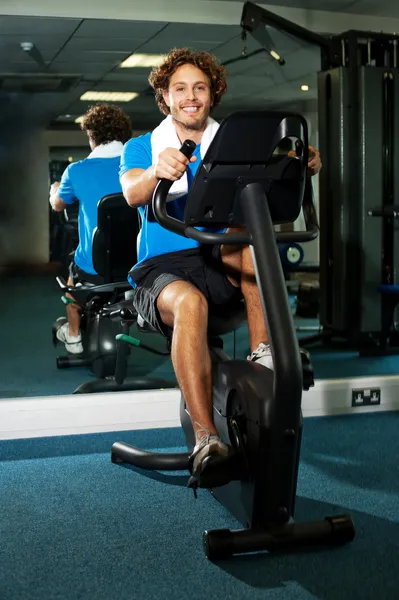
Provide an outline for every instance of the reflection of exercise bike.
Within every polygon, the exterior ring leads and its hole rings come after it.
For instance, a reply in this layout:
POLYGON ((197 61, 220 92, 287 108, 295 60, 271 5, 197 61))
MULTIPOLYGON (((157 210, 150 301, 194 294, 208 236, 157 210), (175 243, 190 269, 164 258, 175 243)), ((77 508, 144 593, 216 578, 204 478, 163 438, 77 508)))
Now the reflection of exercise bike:
MULTIPOLYGON (((238 553, 265 550, 278 550, 303 546, 338 545, 353 540, 355 528, 349 516, 336 516, 314 523, 297 524, 293 522, 302 427, 301 399, 303 390, 311 385, 309 356, 300 353, 289 306, 281 264, 275 240, 292 242, 313 240, 317 235, 316 221, 307 222, 307 232, 285 232, 275 235, 273 224, 295 221, 301 208, 306 178, 308 140, 306 122, 301 116, 286 113, 244 112, 233 114, 223 121, 199 168, 188 196, 184 223, 171 218, 166 213, 166 199, 171 182, 161 180, 154 195, 153 208, 157 220, 166 228, 204 243, 248 244, 252 246, 259 290, 270 337, 274 362, 274 372, 245 360, 231 360, 219 349, 211 348, 213 371, 213 414, 218 433, 233 449, 233 458, 219 467, 230 471, 231 482, 218 488, 218 470, 210 463, 204 466, 199 487, 208 487, 216 499, 224 505, 245 528, 239 531, 219 530, 204 532, 205 554, 212 559, 224 558, 238 553), (272 157, 274 148, 284 136, 296 136, 297 157, 272 157), (245 225, 247 233, 218 234, 197 230, 197 226, 216 227, 245 225)), ((151 453, 117 441, 112 448, 112 460, 116 463, 129 463, 145 469, 160 470, 187 470, 189 457, 194 445, 194 436, 186 404, 181 398, 181 421, 186 436, 188 453, 178 454, 151 453)), ((188 155, 192 152, 193 142, 186 141, 182 149, 188 155)), ((227 313, 223 323, 228 327, 227 313)))
MULTIPOLYGON (((121 193, 103 197, 98 206, 98 225, 94 233, 92 247, 94 268, 104 279, 104 285, 95 285, 84 282, 78 287, 69 288, 62 277, 56 278, 63 291, 72 295, 82 310, 81 321, 82 338, 84 350, 83 355, 75 356, 70 355, 57 357, 57 367, 62 369, 73 367, 89 367, 96 377, 103 378, 114 374, 115 370, 117 348, 115 336, 123 331, 119 317, 115 320, 109 306, 125 299, 125 293, 131 288, 127 281, 127 274, 132 265, 137 261, 136 240, 139 229, 137 211, 129 207, 121 193)), ((67 321, 63 316, 53 324, 53 342, 57 344, 56 333, 57 328, 67 321)), ((63 295, 63 300, 66 304, 73 301, 63 295)))
MULTIPOLYGON (((98 225, 93 238, 92 248, 94 269, 104 278, 105 284, 96 286, 83 282, 83 286, 70 288, 61 277, 56 278, 63 291, 70 293, 82 308, 81 322, 82 338, 84 351, 82 355, 57 356, 57 365, 59 369, 86 367, 94 374, 97 379, 84 383, 77 388, 74 393, 83 393, 176 387, 175 381, 152 377, 126 377, 127 363, 129 348, 117 341, 116 337, 123 336, 127 338, 131 327, 136 323, 136 315, 132 307, 131 295, 133 291, 127 281, 127 274, 132 266, 137 262, 136 243, 139 226, 137 211, 129 206, 121 193, 104 197, 98 204, 98 225)), ((56 331, 67 319, 62 317, 53 324, 53 343, 57 344, 56 331)), ((160 355, 168 355, 168 351, 147 346, 154 353, 160 355)), ((64 303, 74 302, 64 296, 64 303)))

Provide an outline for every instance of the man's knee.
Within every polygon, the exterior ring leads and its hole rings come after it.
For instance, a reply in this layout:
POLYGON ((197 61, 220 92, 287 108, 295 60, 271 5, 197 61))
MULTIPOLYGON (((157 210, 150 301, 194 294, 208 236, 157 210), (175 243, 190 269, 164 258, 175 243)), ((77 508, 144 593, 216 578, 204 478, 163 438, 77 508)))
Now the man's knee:
POLYGON ((191 289, 187 289, 176 301, 174 315, 175 313, 175 318, 180 318, 178 319, 187 318, 194 319, 207 317, 208 311, 208 304, 206 298, 199 290, 192 286, 191 289))
POLYGON ((170 326, 174 326, 178 323, 183 321, 196 322, 201 321, 206 322, 208 311, 208 304, 204 295, 194 286, 186 282, 178 281, 167 286, 159 296, 157 304, 162 320, 170 326))

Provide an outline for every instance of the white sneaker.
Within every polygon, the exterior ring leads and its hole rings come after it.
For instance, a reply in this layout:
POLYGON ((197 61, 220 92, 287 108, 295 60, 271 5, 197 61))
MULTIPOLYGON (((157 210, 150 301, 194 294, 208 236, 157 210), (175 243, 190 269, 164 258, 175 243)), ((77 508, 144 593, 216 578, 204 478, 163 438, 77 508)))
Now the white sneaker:
POLYGON ((191 458, 193 464, 192 468, 192 472, 195 473, 203 460, 209 456, 213 455, 221 457, 227 457, 229 453, 228 447, 220 439, 218 435, 208 433, 201 438, 194 448, 191 458))
POLYGON ((254 362, 268 368, 273 371, 274 369, 273 361, 270 344, 261 342, 256 349, 252 353, 250 356, 247 356, 247 360, 254 362))
POLYGON ((57 339, 65 344, 65 347, 68 352, 74 354, 79 354, 83 353, 82 338, 80 332, 78 336, 69 336, 69 326, 68 322, 67 322, 57 329, 56 335, 57 339))

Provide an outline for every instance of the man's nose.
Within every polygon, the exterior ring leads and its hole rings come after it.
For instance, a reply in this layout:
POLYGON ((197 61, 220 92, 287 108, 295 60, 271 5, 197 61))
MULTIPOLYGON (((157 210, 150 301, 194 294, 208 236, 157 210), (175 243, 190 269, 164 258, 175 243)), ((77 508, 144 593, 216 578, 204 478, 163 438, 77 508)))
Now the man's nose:
POLYGON ((196 100, 196 93, 195 88, 191 88, 193 89, 188 89, 188 99, 193 101, 196 100))

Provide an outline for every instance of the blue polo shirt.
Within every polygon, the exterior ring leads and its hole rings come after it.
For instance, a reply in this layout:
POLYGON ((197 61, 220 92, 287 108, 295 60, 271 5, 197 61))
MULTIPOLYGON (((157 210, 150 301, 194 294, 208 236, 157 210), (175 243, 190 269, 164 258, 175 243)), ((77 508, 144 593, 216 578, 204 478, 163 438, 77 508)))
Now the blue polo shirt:
POLYGON ((70 164, 64 172, 57 192, 62 201, 69 205, 79 200, 78 228, 79 234, 79 244, 74 257, 74 261, 78 267, 87 273, 95 275, 92 257, 92 240, 94 231, 97 226, 97 204, 105 195, 122 192, 119 178, 120 156, 111 158, 87 158, 81 161, 70 164))
MULTIPOLYGON (((138 207, 142 223, 141 231, 138 249, 138 262, 133 269, 145 261, 163 254, 197 248, 200 244, 194 240, 181 236, 162 227, 155 219, 151 204, 138 207)), ((153 164, 152 157, 151 132, 139 137, 130 139, 124 147, 121 159, 120 170, 120 176, 128 170, 136 168, 146 170, 153 164)), ((167 203, 167 211, 170 216, 180 220, 184 220, 184 211, 187 194, 167 203)), ((199 143, 192 154, 198 158, 194 163, 189 163, 187 170, 188 188, 192 183, 196 172, 201 162, 199 143)), ((131 272, 131 277, 135 276, 131 272)), ((133 281, 129 279, 134 286, 133 281)))

